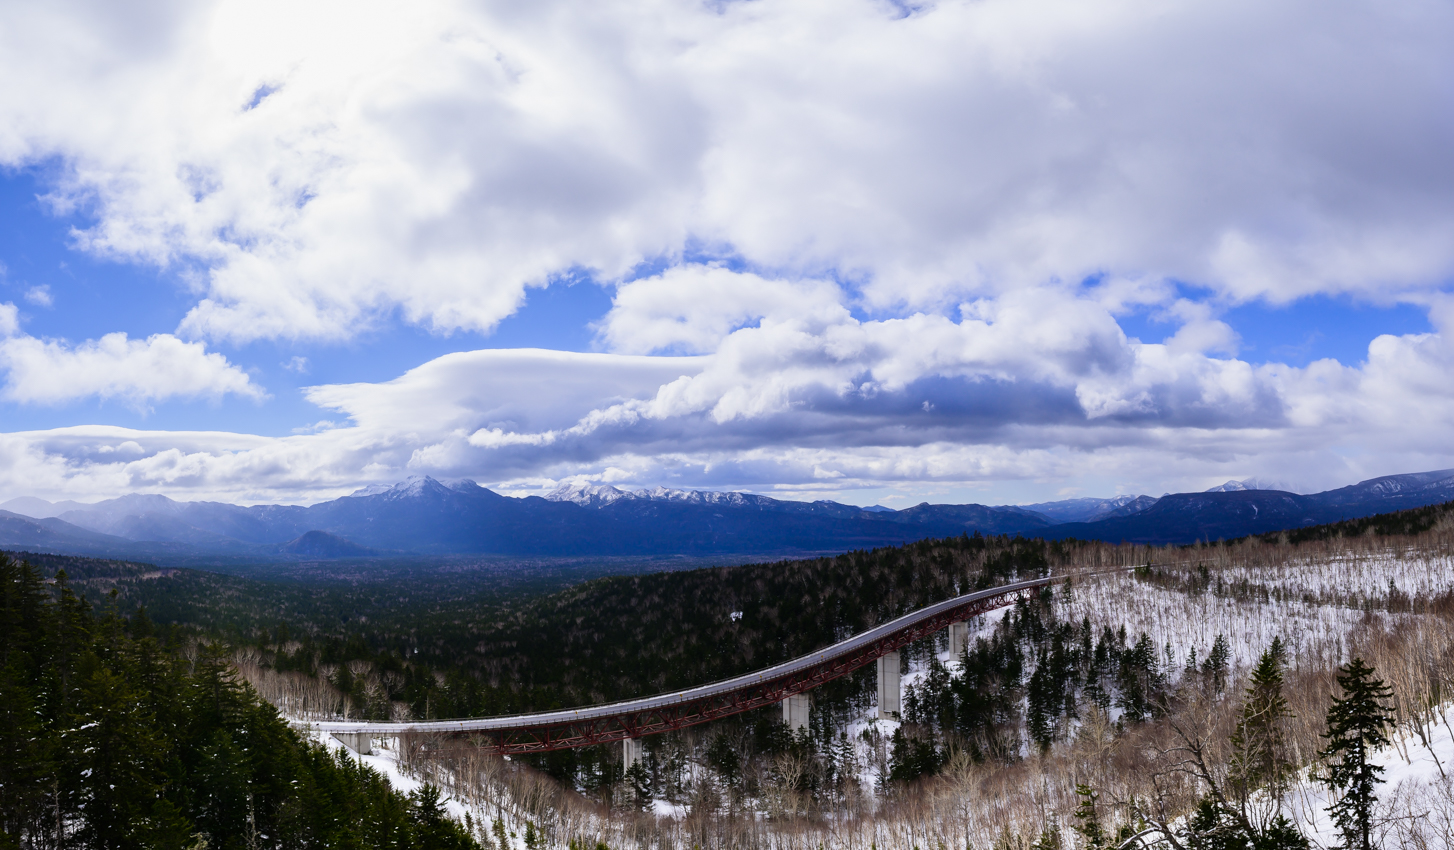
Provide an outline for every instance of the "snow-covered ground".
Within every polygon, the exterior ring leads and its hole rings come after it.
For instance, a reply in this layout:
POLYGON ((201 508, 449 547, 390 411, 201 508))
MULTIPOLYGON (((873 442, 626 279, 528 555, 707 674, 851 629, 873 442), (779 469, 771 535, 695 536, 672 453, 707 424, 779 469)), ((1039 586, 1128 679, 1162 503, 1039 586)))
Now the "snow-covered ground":
POLYGON ((1449 553, 1380 549, 1375 551, 1315 558, 1305 557, 1270 566, 1230 566, 1218 572, 1225 582, 1246 581, 1295 594, 1305 594, 1324 604, 1358 605, 1364 599, 1385 599, 1391 588, 1412 598, 1430 598, 1450 591, 1454 586, 1454 558, 1449 553))
MULTIPOLYGON (((1287 647, 1289 664, 1295 669, 1305 664, 1324 664, 1329 658, 1341 658, 1348 633, 1363 620, 1365 611, 1304 602, 1299 594, 1282 601, 1239 600, 1208 592, 1192 595, 1156 587, 1127 573, 1116 573, 1075 584, 1073 602, 1059 606, 1061 618, 1076 623, 1088 616, 1093 627, 1126 628, 1129 641, 1135 641, 1142 632, 1149 635, 1159 652, 1170 646, 1174 664, 1183 662, 1194 647, 1199 658, 1206 657, 1218 635, 1227 637, 1233 654, 1233 669, 1250 667, 1277 636, 1287 647)), ((1296 576, 1281 574, 1278 578, 1292 585, 1296 576)))
MULTIPOLYGON (((1378 789, 1378 847, 1454 848, 1454 757, 1454 734, 1447 723, 1440 723, 1428 731, 1428 746, 1416 735, 1401 733, 1393 745, 1377 753, 1374 761, 1384 767, 1384 784, 1378 789)), ((1287 798, 1287 813, 1317 847, 1331 848, 1343 842, 1327 811, 1330 802, 1327 787, 1315 783, 1305 770, 1287 798)), ((1447 704, 1442 710, 1454 710, 1454 704, 1447 704)))

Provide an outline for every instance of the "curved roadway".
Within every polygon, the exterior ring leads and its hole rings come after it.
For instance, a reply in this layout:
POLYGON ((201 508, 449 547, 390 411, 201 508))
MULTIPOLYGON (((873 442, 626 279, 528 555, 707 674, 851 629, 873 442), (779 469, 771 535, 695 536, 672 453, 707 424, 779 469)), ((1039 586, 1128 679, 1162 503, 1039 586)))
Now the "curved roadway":
POLYGON ((334 734, 367 734, 384 737, 410 733, 443 733, 498 732, 531 728, 563 726, 658 711, 729 695, 816 668, 840 658, 851 656, 945 613, 1050 584, 1055 579, 1046 577, 989 589, 949 599, 910 613, 823 649, 765 669, 694 688, 647 697, 592 706, 538 713, 478 718, 409 722, 321 721, 308 723, 313 729, 334 734))

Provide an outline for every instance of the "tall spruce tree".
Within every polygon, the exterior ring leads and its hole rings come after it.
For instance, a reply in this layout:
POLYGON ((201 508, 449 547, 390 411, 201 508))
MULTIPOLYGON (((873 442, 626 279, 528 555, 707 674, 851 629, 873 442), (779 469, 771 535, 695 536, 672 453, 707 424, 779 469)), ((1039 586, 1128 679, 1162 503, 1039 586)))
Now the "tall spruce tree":
POLYGON ((1390 710, 1383 701, 1391 698, 1392 690, 1382 681, 1374 677, 1374 670, 1359 658, 1355 658, 1341 669, 1337 679, 1344 695, 1334 698, 1327 714, 1328 731, 1324 736, 1328 743, 1319 755, 1329 762, 1321 780, 1330 790, 1335 799, 1327 809, 1343 836, 1345 850, 1372 850, 1373 810, 1376 800, 1375 787, 1382 782, 1383 768, 1369 761, 1372 753, 1389 742, 1386 733, 1392 722, 1390 710))
POLYGON ((1254 668, 1239 719, 1231 740, 1233 754, 1225 784, 1219 784, 1210 773, 1202 777, 1212 788, 1187 823, 1184 836, 1190 850, 1305 850, 1310 843, 1283 813, 1281 802, 1292 772, 1285 750, 1284 721, 1292 715, 1282 694, 1282 669, 1284 650, 1280 640, 1275 640, 1254 668))
POLYGON ((1218 634, 1214 641, 1212 649, 1202 664, 1202 673, 1214 690, 1219 693, 1224 689, 1231 659, 1230 643, 1224 634, 1218 634))
POLYGON ((1235 792, 1244 805, 1253 793, 1264 789, 1275 801, 1281 801, 1292 770, 1286 756, 1284 722, 1292 716, 1282 692, 1283 684, 1280 643, 1275 641, 1273 646, 1263 653, 1253 671, 1238 724, 1231 740, 1233 746, 1232 777, 1235 792))
POLYGON ((1110 838, 1100 821, 1097 805, 1099 794, 1089 785, 1082 783, 1076 786, 1075 791, 1080 802, 1074 813, 1077 823, 1074 829, 1083 836, 1087 850, 1100 850, 1106 846, 1110 838))

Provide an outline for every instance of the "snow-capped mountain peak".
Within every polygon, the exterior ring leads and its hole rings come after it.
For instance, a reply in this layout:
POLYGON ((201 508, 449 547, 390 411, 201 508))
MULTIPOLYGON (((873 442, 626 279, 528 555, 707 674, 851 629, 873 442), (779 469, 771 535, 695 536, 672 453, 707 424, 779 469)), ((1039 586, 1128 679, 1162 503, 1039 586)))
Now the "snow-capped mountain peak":
POLYGON ((635 494, 628 493, 608 484, 592 484, 582 481, 563 483, 544 497, 547 501, 570 502, 589 507, 599 507, 626 498, 636 498, 635 494))
POLYGON ((427 475, 416 475, 394 484, 376 484, 361 488, 349 494, 348 498, 384 495, 392 499, 415 498, 432 493, 437 494, 449 491, 462 492, 479 489, 479 485, 471 479, 439 480, 427 475))
POLYGON ((1206 492, 1227 492, 1273 490, 1287 491, 1291 492, 1291 488, 1283 482, 1254 478, 1239 480, 1230 480, 1222 484, 1209 488, 1206 492))
POLYGON ((602 507, 623 500, 643 500, 681 502, 700 504, 740 506, 760 503, 768 498, 739 492, 725 491, 682 490, 663 487, 625 491, 608 484, 592 484, 582 481, 563 483, 543 498, 552 501, 567 501, 588 507, 602 507))

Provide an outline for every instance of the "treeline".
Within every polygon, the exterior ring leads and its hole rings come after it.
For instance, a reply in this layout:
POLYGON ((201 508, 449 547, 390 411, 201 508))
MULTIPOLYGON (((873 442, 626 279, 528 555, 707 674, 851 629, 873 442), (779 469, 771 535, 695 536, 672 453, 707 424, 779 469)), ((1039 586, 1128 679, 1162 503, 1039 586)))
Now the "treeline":
POLYGON ((228 664, 229 653, 216 646, 188 646, 159 635, 144 613, 124 618, 113 608, 98 613, 74 592, 63 569, 49 586, 33 566, 0 554, 0 847, 25 848, 385 848, 472 848, 478 846, 443 811, 437 791, 427 787, 409 798, 393 791, 381 775, 302 739, 248 686, 236 680, 228 664))
POLYGON ((1257 535, 1257 539, 1271 543, 1299 543, 1334 540, 1369 535, 1381 537, 1402 536, 1416 536, 1434 530, 1454 532, 1454 501, 1438 504, 1279 532, 1257 535))

